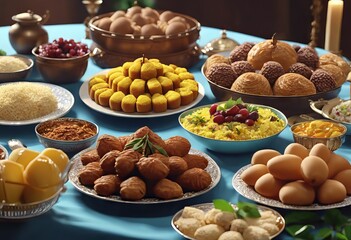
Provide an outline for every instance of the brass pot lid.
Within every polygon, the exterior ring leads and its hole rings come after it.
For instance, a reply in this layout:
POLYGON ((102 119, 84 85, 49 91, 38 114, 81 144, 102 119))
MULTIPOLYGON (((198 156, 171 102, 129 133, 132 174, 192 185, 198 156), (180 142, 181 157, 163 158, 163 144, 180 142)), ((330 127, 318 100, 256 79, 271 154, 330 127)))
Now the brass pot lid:
POLYGON ((33 11, 29 10, 27 12, 21 13, 18 14, 13 16, 12 19, 13 20, 17 22, 34 23, 42 21, 42 17, 39 15, 34 13, 33 11))
POLYGON ((207 55, 210 56, 217 53, 228 53, 232 50, 237 46, 239 45, 239 43, 232 39, 227 37, 227 35, 226 30, 222 30, 221 33, 221 37, 213 40, 208 43, 203 47, 202 52, 207 55))

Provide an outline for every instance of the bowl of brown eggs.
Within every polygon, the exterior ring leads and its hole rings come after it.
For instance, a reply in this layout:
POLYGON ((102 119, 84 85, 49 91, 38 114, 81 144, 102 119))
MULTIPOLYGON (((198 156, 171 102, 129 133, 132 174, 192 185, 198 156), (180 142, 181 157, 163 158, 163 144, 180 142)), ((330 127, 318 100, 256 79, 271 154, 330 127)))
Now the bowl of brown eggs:
POLYGON ((142 53, 149 58, 157 58, 167 63, 169 56, 172 56, 174 62, 174 55, 179 53, 179 61, 174 63, 183 66, 190 64, 184 60, 184 56, 194 55, 199 56, 200 52, 196 43, 199 37, 200 27, 200 23, 192 17, 170 11, 160 11, 147 7, 134 6, 124 11, 120 10, 96 16, 88 22, 91 39, 96 43, 92 52, 100 52, 95 58, 101 57, 105 52, 118 58, 119 55, 133 59, 137 58, 142 53), (197 48, 199 50, 194 52, 197 48))

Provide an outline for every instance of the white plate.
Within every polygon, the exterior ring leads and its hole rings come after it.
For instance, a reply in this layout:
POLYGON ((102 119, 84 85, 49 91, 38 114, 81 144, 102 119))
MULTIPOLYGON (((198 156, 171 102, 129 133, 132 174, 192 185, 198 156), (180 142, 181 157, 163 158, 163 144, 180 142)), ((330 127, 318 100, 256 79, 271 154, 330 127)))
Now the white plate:
MULTIPOLYGON (((284 230, 285 226, 285 220, 280 213, 270 208, 263 206, 257 205, 258 210, 262 212, 265 211, 271 211, 277 218, 277 219, 276 223, 279 229, 279 231, 275 234, 269 237, 272 239, 277 236, 284 230)), ((183 209, 179 211, 173 216, 171 223, 172 227, 182 236, 187 239, 194 240, 196 240, 195 239, 181 232, 178 228, 175 223, 181 216, 183 211, 183 209)), ((203 212, 207 212, 214 208, 214 207, 213 203, 202 203, 204 204, 200 204, 189 206, 205 211, 203 212)), ((232 205, 235 210, 236 206, 237 205, 233 204, 232 205)))
POLYGON ((335 204, 323 205, 315 203, 311 205, 305 206, 290 205, 284 204, 280 201, 264 197, 255 191, 252 187, 248 185, 241 179, 241 175, 244 170, 251 166, 250 164, 243 167, 236 172, 232 179, 232 185, 237 192, 243 196, 258 203, 278 208, 297 210, 323 210, 330 209, 339 208, 351 205, 351 196, 346 197, 344 201, 335 204))
POLYGON ((195 192, 187 192, 180 198, 167 200, 163 200, 155 198, 144 198, 138 201, 129 201, 121 199, 119 195, 114 195, 107 197, 97 195, 93 188, 86 187, 79 182, 78 175, 83 166, 80 160, 80 155, 86 151, 92 150, 91 148, 82 151, 74 156, 74 157, 70 160, 74 162, 69 174, 69 179, 75 188, 81 192, 90 196, 100 199, 110 201, 123 203, 140 204, 153 204, 173 202, 184 200, 202 195, 214 188, 220 180, 221 176, 221 172, 219 167, 216 163, 211 157, 204 153, 198 150, 191 149, 189 153, 204 156, 208 161, 208 165, 205 170, 211 175, 212 181, 210 185, 205 189, 201 191, 195 192))
POLYGON ((94 110, 108 115, 121 117, 136 118, 149 118, 167 116, 179 113, 184 111, 194 106, 201 101, 204 96, 204 87, 198 81, 198 96, 194 101, 189 104, 176 109, 168 110, 164 112, 158 113, 153 112, 143 113, 126 113, 122 111, 116 111, 98 104, 90 98, 89 94, 88 89, 89 80, 95 76, 105 74, 110 70, 105 70, 94 75, 84 82, 81 86, 79 91, 79 95, 82 101, 89 107, 94 110))
MULTIPOLYGON (((33 124, 48 120, 53 119, 60 117, 64 115, 73 107, 74 103, 74 97, 71 92, 62 87, 52 84, 46 83, 36 82, 34 83, 40 84, 46 86, 50 88, 57 99, 58 104, 57 109, 57 110, 47 115, 37 118, 28 120, 16 121, 12 121, 0 120, 0 125, 15 125, 13 126, 26 125, 33 124)), ((11 83, 4 83, 0 85, 9 84, 13 84, 11 83)))

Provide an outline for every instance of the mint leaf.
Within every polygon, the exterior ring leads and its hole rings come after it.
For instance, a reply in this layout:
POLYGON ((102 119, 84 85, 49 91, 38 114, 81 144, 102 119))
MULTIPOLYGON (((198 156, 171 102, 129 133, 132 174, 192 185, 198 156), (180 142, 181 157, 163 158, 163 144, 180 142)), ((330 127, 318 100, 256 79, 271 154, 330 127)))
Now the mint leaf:
POLYGON ((237 205, 238 208, 237 215, 243 218, 257 218, 261 217, 261 216, 256 204, 245 202, 238 202, 237 205))
POLYGON ((299 224, 316 222, 320 221, 320 217, 317 213, 304 211, 300 211, 296 212, 292 212, 288 214, 284 217, 287 225, 290 224, 294 224, 299 223, 299 224))
POLYGON ((236 106, 236 101, 235 101, 231 98, 225 102, 224 107, 226 109, 228 109, 234 106, 235 104, 236 106))
POLYGON ((351 225, 347 225, 344 227, 344 231, 343 232, 345 236, 349 239, 351 239, 351 225))
POLYGON ((215 208, 220 210, 223 211, 230 212, 234 213, 235 212, 234 209, 231 204, 227 201, 223 199, 214 199, 213 202, 215 208))
POLYGON ((324 228, 323 228, 319 230, 316 234, 316 238, 319 239, 325 239, 332 236, 333 232, 334 231, 330 228, 326 228, 328 227, 324 228))
POLYGON ((7 54, 5 51, 0 49, 0 56, 6 56, 7 54))
POLYGON ((295 238, 293 239, 301 239, 310 240, 314 240, 314 236, 311 232, 312 229, 314 229, 314 226, 310 225, 292 225, 285 228, 285 229, 289 234, 291 236, 295 238))
POLYGON ((323 218, 324 222, 332 226, 336 226, 336 228, 340 227, 341 226, 347 222, 347 217, 343 216, 339 209, 331 209, 327 211, 326 212, 323 218))

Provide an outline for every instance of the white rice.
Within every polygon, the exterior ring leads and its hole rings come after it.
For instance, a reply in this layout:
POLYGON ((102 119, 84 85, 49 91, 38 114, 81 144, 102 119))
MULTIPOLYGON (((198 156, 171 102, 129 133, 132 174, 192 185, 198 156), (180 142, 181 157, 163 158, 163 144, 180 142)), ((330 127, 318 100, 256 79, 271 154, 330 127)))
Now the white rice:
POLYGON ((351 123, 351 100, 349 100, 344 102, 343 102, 333 108, 331 113, 330 116, 334 119, 343 122, 351 123))
POLYGON ((28 68, 27 64, 22 60, 19 58, 12 56, 1 56, 0 59, 0 73, 17 72, 25 69, 28 68))
POLYGON ((37 83, 17 82, 18 83, 5 84, 0 86, 0 120, 15 121, 28 120, 38 118, 46 115, 56 110, 58 105, 56 96, 55 96, 50 88, 37 83))

